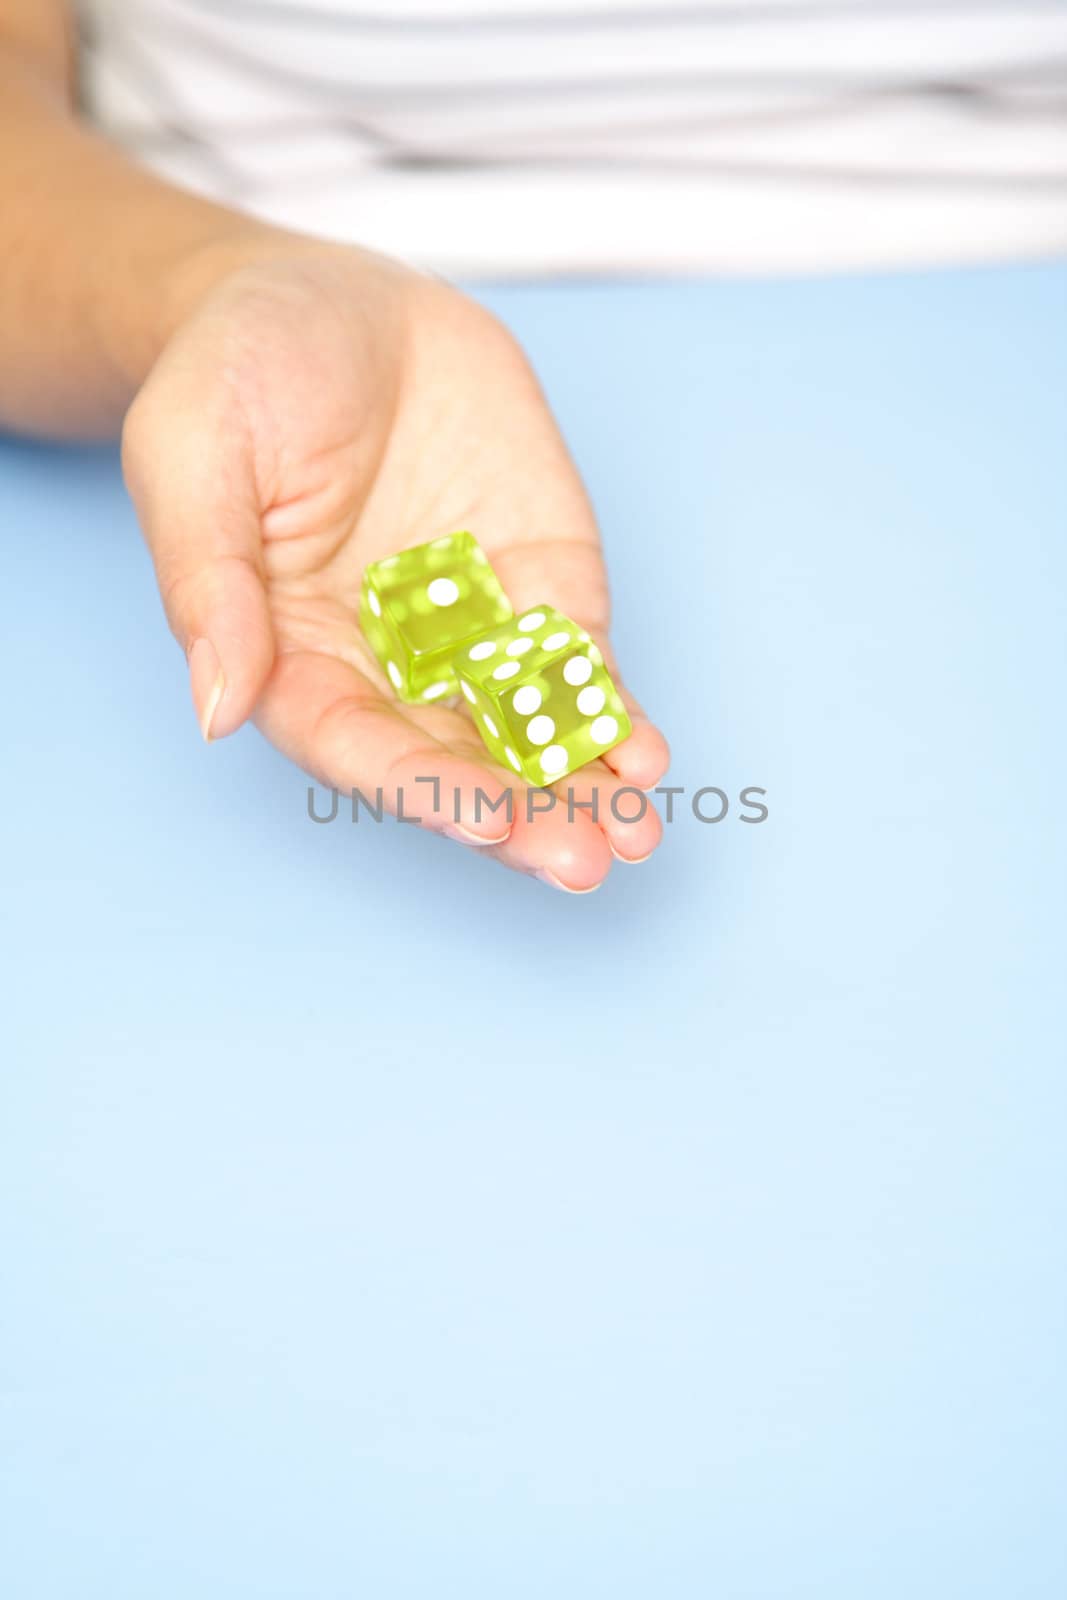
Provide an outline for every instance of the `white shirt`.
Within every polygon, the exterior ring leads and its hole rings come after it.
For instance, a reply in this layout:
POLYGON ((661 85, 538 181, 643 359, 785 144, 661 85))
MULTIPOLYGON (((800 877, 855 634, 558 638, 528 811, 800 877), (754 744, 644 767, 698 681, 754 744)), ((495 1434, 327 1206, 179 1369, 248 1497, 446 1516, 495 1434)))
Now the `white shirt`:
POLYGON ((81 0, 85 105, 103 129, 144 161, 176 181, 293 228, 369 245, 452 275, 660 271, 777 272, 1048 254, 1067 250, 1067 6, 1052 0, 391 0, 81 0))

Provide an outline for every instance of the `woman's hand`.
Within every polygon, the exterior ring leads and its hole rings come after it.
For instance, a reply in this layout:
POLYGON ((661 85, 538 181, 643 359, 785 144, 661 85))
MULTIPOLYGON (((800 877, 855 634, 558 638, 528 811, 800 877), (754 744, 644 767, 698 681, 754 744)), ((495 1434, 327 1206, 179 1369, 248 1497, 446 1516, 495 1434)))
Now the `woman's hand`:
POLYGON ((632 825, 617 821, 608 802, 615 787, 656 785, 668 765, 666 742, 628 696, 633 736, 566 781, 579 802, 598 792, 599 820, 563 804, 528 818, 521 786, 490 759, 465 709, 397 703, 364 641, 357 621, 360 579, 367 562, 447 532, 469 528, 485 548, 516 610, 547 599, 593 633, 615 672, 608 642, 609 599, 598 534, 589 502, 530 368, 511 336, 489 314, 451 288, 354 249, 282 243, 247 265, 227 268, 172 334, 128 414, 123 443, 125 474, 149 542, 170 624, 188 656, 193 696, 205 738, 229 734, 251 716, 277 747, 328 787, 403 797, 405 813, 493 852, 502 862, 576 891, 598 886, 616 857, 639 862, 659 843, 660 823, 652 807, 632 825), (510 830, 503 810, 475 815, 475 789, 494 796, 516 788, 510 830), (441 811, 432 812, 433 785, 441 779, 441 811), (461 825, 452 816, 455 790, 462 793, 461 825))

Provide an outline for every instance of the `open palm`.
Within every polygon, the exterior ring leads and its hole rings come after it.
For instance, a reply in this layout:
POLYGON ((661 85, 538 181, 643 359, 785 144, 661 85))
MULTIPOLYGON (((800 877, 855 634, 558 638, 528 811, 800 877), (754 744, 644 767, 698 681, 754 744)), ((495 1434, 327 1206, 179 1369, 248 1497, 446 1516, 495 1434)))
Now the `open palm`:
POLYGON ((205 735, 227 734, 250 716, 279 748, 326 785, 402 800, 405 812, 566 888, 585 890, 601 882, 613 859, 642 860, 656 847, 661 827, 651 806, 634 822, 620 821, 610 801, 620 785, 651 788, 667 768, 666 743, 627 694, 632 737, 567 780, 576 804, 528 814, 521 784, 491 760, 464 708, 399 704, 358 629, 358 594, 364 566, 392 552, 460 528, 470 528, 486 550, 516 610, 548 600, 589 630, 614 666, 608 641, 609 596, 596 525, 586 496, 528 363, 501 325, 456 290, 354 251, 324 247, 239 269, 216 286, 169 342, 129 414, 124 440, 125 472, 152 550, 168 617, 189 656, 193 690, 205 735), (504 811, 476 807, 476 790, 494 797, 515 790, 510 829, 504 811), (440 808, 434 811, 433 777, 440 778, 440 808))

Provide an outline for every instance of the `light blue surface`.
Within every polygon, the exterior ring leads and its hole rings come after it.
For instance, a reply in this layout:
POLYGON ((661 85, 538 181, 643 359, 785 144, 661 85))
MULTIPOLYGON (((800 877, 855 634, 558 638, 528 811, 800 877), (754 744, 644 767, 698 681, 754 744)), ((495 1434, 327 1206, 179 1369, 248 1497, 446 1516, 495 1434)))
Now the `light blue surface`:
POLYGON ((0 1591, 11 1600, 527 1600, 779 1600, 1059 1600, 1067 1591, 1064 704, 1067 573, 1067 269, 1052 267, 834 283, 515 290, 488 296, 528 342, 597 498, 613 566, 620 655, 674 742, 674 784, 767 787, 765 825, 676 823, 659 858, 584 899, 565 898, 411 829, 307 822, 304 781, 252 733, 205 750, 112 454, 0 445, 4 677, 2 1102, 0 1106, 0 1591))

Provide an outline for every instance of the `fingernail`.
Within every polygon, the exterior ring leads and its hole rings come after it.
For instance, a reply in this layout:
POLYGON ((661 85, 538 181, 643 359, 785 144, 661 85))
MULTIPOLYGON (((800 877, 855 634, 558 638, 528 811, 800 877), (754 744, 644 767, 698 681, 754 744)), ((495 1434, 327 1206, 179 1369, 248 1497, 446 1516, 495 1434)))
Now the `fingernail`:
POLYGON ((635 858, 626 856, 620 853, 609 839, 608 843, 614 858, 624 864, 631 865, 641 864, 649 859, 654 852, 650 851, 643 856, 635 858))
POLYGON ((450 824, 442 827, 441 832, 447 837, 461 843, 477 847, 486 847, 499 845, 505 842, 508 837, 508 832, 496 837, 487 837, 476 834, 457 824, 450 824))
POLYGON ((585 889, 573 888, 565 884, 547 869, 540 869, 532 875, 536 878, 557 890, 573 895, 585 895, 596 891, 601 887, 600 883, 592 885, 585 889))
POLYGON ((199 726, 205 741, 210 742, 212 735, 212 726, 218 706, 226 687, 225 677, 215 648, 207 638, 202 637, 195 640, 188 653, 188 662, 191 690, 199 726))

